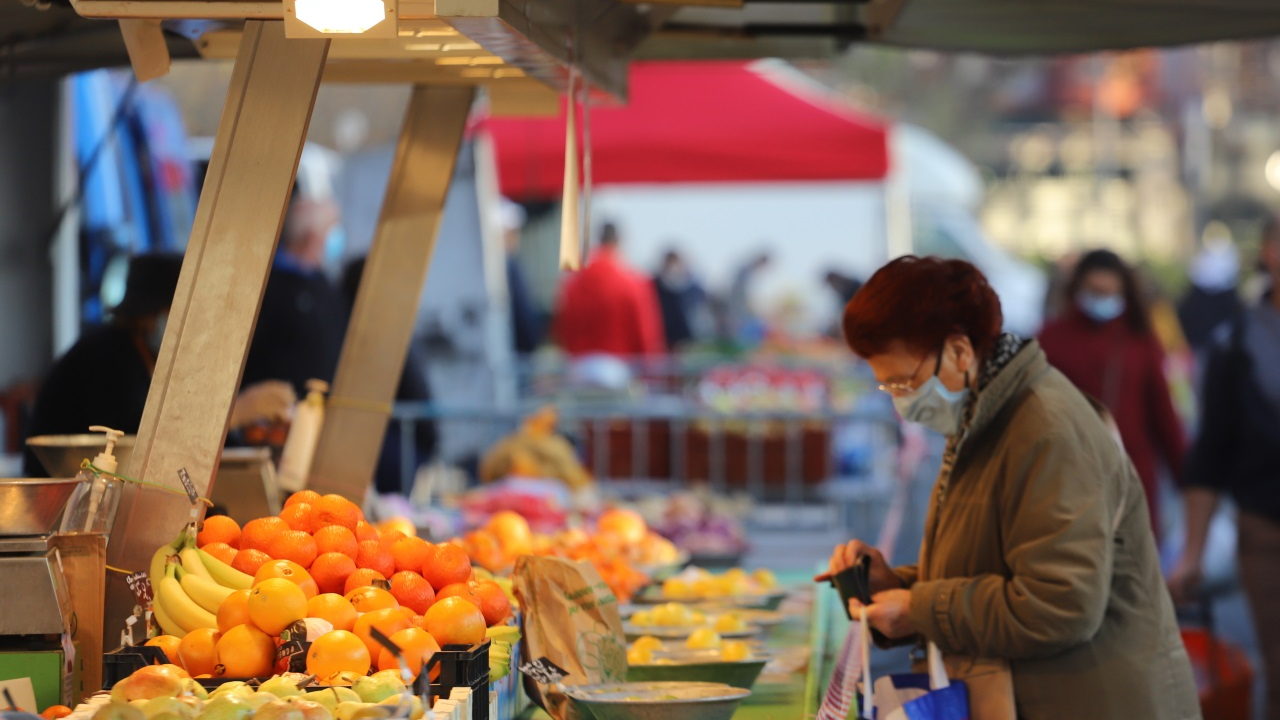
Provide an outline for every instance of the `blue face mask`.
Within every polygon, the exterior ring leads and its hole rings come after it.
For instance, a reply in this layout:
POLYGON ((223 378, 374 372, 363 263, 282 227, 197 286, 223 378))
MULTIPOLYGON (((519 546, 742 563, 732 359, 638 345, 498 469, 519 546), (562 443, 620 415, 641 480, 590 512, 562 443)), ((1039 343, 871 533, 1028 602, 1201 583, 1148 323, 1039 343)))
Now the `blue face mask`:
POLYGON ((331 267, 337 266, 342 259, 345 248, 346 241, 344 228, 341 224, 337 224, 330 231, 326 237, 324 251, 324 260, 325 264, 331 267))
POLYGON ((1099 295, 1086 291, 1081 291, 1077 296, 1076 301, 1079 308, 1085 315, 1096 322, 1105 323, 1120 317, 1125 312, 1126 306, 1124 298, 1117 295, 1099 295))
POLYGON ((894 405, 900 415, 906 420, 920 424, 946 436, 953 436, 959 432, 963 408, 970 392, 966 376, 966 386, 959 391, 948 390, 937 376, 942 363, 940 355, 938 365, 931 377, 911 394, 893 398, 894 405))

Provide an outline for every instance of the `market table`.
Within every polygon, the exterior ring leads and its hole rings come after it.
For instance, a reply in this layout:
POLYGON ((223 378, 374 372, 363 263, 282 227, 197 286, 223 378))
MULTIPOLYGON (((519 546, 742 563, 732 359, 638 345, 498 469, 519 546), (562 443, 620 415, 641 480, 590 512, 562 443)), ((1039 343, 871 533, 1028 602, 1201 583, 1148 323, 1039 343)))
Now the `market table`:
MULTIPOLYGON (((744 701, 734 716, 734 720, 794 720, 814 717, 830 676, 834 661, 847 621, 837 610, 836 595, 824 587, 815 587, 812 604, 808 618, 790 618, 774 629, 767 642, 769 649, 775 652, 808 646, 809 654, 806 670, 792 675, 783 682, 769 682, 765 677, 753 688, 751 696, 744 701)), ((784 586, 803 591, 812 586, 811 577, 805 573, 790 572, 779 575, 779 580, 784 586)), ((530 707, 520 715, 521 720, 552 720, 549 714, 537 707, 530 707)))

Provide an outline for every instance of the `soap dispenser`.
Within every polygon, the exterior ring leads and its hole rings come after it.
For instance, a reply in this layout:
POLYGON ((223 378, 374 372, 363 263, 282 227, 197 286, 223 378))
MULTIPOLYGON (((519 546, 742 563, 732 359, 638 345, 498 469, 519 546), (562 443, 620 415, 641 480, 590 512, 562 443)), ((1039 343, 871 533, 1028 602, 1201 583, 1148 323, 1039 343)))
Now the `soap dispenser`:
POLYGON ((81 470, 76 477, 82 481, 68 503, 61 527, 63 533, 101 533, 110 537, 124 482, 114 475, 118 468, 118 461, 113 453, 116 445, 123 436, 124 432, 102 426, 91 426, 89 431, 106 435, 106 447, 91 461, 96 471, 86 468, 81 470))
POLYGON ((296 492, 305 488, 324 420, 325 408, 325 394, 329 389, 328 383, 317 379, 307 380, 307 395, 297 404, 289 432, 279 462, 278 473, 281 488, 287 492, 296 492))

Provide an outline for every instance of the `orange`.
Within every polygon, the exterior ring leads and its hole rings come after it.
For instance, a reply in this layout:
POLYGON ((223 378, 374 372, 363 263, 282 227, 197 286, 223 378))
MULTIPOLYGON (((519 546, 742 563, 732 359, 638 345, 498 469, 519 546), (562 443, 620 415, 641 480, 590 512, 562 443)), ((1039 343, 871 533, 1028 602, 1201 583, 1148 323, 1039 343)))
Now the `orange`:
POLYGON ((197 545, 202 548, 211 543, 223 543, 235 549, 239 548, 241 540, 241 528, 235 520, 226 516, 212 516, 206 517, 197 536, 197 545))
POLYGON ((415 572, 404 571, 394 574, 390 579, 391 586, 390 592, 401 606, 409 608, 417 614, 423 614, 435 600, 435 592, 431 585, 422 576, 415 572))
POLYGON ((472 569, 470 559, 461 547, 451 544, 437 545, 422 567, 422 575, 437 590, 454 583, 465 582, 471 577, 472 569))
POLYGON ((170 635, 161 635, 146 641, 147 646, 159 647, 168 659, 170 663, 179 663, 178 649, 181 642, 180 638, 170 635))
POLYGON ((384 609, 399 607, 399 603, 391 593, 380 588, 372 587, 364 587, 356 589, 344 596, 355 608, 359 612, 364 613, 384 609))
POLYGON ((331 494, 322 497, 311 503, 313 507, 312 524, 311 531, 315 532, 323 527, 331 525, 339 525, 345 527, 354 533, 362 516, 359 507, 349 500, 339 495, 331 494))
POLYGON ((278 516, 287 523, 291 529, 301 531, 310 531, 312 522, 312 516, 313 510, 311 504, 304 502, 300 502, 286 506, 278 516))
POLYGON ((300 502, 313 504, 322 497, 320 494, 311 490, 302 490, 291 494, 283 506, 287 507, 300 502))
POLYGON ((308 599, 300 588, 289 580, 282 578, 271 578, 258 583, 252 588, 248 601, 248 609, 254 625, 271 636, 277 636, 291 624, 306 617, 308 599))
POLYGON ((398 530, 379 530, 379 540, 383 547, 389 551, 395 542, 409 536, 398 530))
POLYGON ((512 607, 509 598, 501 586, 492 581, 481 581, 475 585, 474 593, 478 601, 478 605, 485 618, 486 624, 491 627, 499 625, 512 615, 512 607))
POLYGON ((357 569, 353 559, 344 554, 335 552, 328 552, 318 556, 309 569, 309 573, 315 581, 320 592, 344 594, 345 585, 348 579, 357 569))
POLYGON ((320 529, 315 532, 314 537, 318 554, 335 552, 345 554, 354 561, 358 556, 358 543, 355 533, 342 526, 332 525, 320 529))
POLYGON ((412 627, 418 627, 417 618, 421 616, 408 607, 401 606, 398 608, 412 627))
POLYGON ((46 720, 59 720, 73 713, 72 708, 62 705, 54 705, 47 708, 40 713, 40 716, 46 720))
POLYGON ((479 607, 480 601, 476 594, 474 584, 469 582, 461 582, 448 585, 440 589, 436 596, 437 601, 449 597, 458 597, 466 600, 479 607))
POLYGON ((342 596, 334 593, 325 593, 310 599, 307 604, 307 617, 320 618, 326 620, 332 624, 335 630, 343 630, 350 631, 353 627, 358 616, 358 612, 352 604, 342 596))
POLYGON ((369 672, 371 665, 370 651, 361 638, 347 630, 334 630, 319 637, 312 644, 307 654, 307 673, 316 676, 318 682, 327 685, 342 672, 350 672, 362 676, 369 672))
POLYGON ((356 561, 357 567, 375 570, 385 578, 389 577, 397 571, 394 559, 391 553, 385 546, 373 541, 366 541, 359 544, 358 555, 356 561))
POLYGON ((509 563, 501 543, 494 534, 486 530, 479 530, 467 534, 463 541, 467 546, 467 550, 474 563, 491 571, 503 568, 509 563))
POLYGON ((237 626, 252 623, 248 608, 248 601, 250 590, 245 589, 232 592, 220 605, 217 615, 218 629, 224 633, 237 626))
MULTIPOLYGON (((440 648, 434 637, 424 630, 416 627, 412 627, 397 632, 390 638, 401 650, 405 661, 416 680, 423 666, 440 648)), ((382 671, 399 669, 399 665, 394 655, 384 647, 379 654, 378 669, 382 671)), ((431 677, 437 678, 440 670, 438 665, 432 670, 431 677)))
POLYGON ((402 535, 413 537, 417 536, 417 528, 410 520, 401 516, 388 519, 381 522, 376 526, 380 533, 387 533, 391 531, 399 531, 402 535))
POLYGON ((203 546, 202 549, 211 556, 229 565, 233 564, 238 551, 233 547, 225 543, 215 542, 203 546))
POLYGON ((222 635, 216 646, 218 663, 213 674, 218 677, 237 679, 259 678, 271 676, 275 662, 276 646, 272 638, 254 626, 246 624, 233 628, 222 635))
POLYGON ((597 521, 597 527, 601 535, 610 535, 615 537, 624 544, 633 546, 638 545, 644 540, 648 532, 647 524, 638 513, 623 509, 611 509, 601 514, 597 521))
POLYGON ((532 535, 528 521, 523 516, 511 511, 503 511, 493 515, 487 524, 487 530, 497 537, 505 552, 512 558, 532 552, 532 535))
POLYGON ((182 638, 178 651, 180 663, 190 675, 209 674, 213 673, 217 664, 217 654, 216 645, 222 634, 216 629, 210 628, 198 628, 182 638))
POLYGON ((306 532, 295 530, 288 530, 277 535, 269 542, 266 551, 275 559, 291 560, 305 569, 313 563, 318 553, 316 543, 312 536, 306 532))
POLYGON ((358 541, 363 542, 367 540, 372 540, 376 541, 380 540, 380 536, 379 531, 370 524, 362 520, 357 524, 356 535, 358 541))
POLYGON ((386 578, 380 573, 376 571, 368 569, 358 569, 348 577, 344 587, 343 595, 346 595, 358 588, 376 586, 377 583, 387 584, 386 578))
POLYGON ((232 567, 240 571, 250 575, 255 575, 260 569, 264 565, 272 560, 270 556, 261 550, 255 549, 245 549, 238 552, 232 562, 232 567))
POLYGON ((396 540, 391 547, 391 553, 395 563, 396 571, 400 572, 407 571, 420 572, 422 568, 432 551, 432 546, 424 540, 416 537, 406 537, 396 540))
POLYGON ((297 585, 303 590, 305 597, 309 599, 319 593, 318 586, 307 570, 291 560, 281 559, 270 561, 262 565, 255 574, 254 586, 268 579, 275 578, 287 579, 297 585))
POLYGON ((361 614, 355 624, 353 631, 364 643, 368 649, 371 657, 382 650, 382 646, 372 638, 370 628, 376 628, 388 637, 411 626, 408 621, 398 608, 388 608, 361 614))
POLYGON ((278 534, 292 529, 283 519, 276 517, 266 517, 253 520, 245 524, 241 536, 240 549, 254 549, 269 552, 268 544, 278 534))
POLYGON ((456 597, 450 597, 438 601, 428 610, 424 617, 424 627, 441 646, 456 644, 471 646, 481 642, 485 639, 487 627, 481 610, 466 600, 456 597))

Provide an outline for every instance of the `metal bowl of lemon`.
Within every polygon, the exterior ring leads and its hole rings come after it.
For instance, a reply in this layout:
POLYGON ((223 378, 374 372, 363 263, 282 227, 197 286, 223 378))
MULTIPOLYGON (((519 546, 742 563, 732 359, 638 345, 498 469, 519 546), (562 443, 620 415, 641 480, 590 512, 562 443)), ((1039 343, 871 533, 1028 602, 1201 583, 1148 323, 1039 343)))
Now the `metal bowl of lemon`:
POLYGON ((592 720, 730 720, 743 699, 751 695, 751 691, 718 683, 692 682, 629 682, 603 685, 571 686, 565 690, 582 715, 592 720))
POLYGON ((754 654, 751 649, 743 647, 743 653, 736 653, 726 656, 739 659, 726 659, 725 653, 720 649, 694 650, 654 651, 647 656, 634 657, 635 653, 629 653, 629 659, 645 660, 649 662, 629 663, 628 681, 666 681, 679 680, 721 683, 738 688, 751 689, 770 659, 766 654, 754 654))

